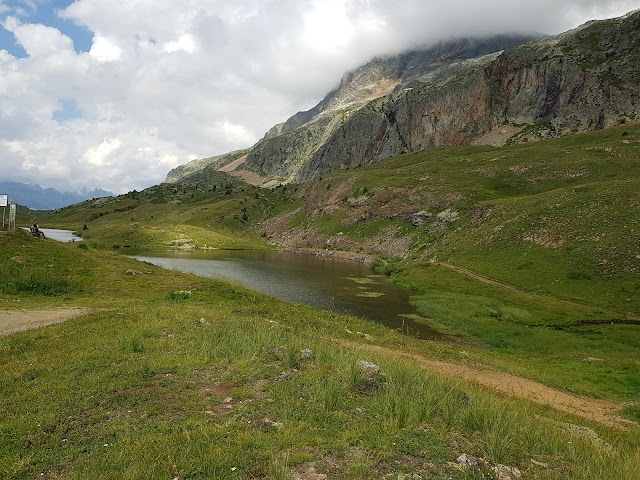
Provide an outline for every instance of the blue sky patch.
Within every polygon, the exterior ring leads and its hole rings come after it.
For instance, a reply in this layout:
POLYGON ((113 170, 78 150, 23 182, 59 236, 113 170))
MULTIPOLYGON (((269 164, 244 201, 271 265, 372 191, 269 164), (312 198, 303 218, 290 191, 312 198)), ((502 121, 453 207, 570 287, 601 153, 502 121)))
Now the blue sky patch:
POLYGON ((53 112, 52 118, 59 123, 64 123, 76 119, 83 117, 83 113, 74 99, 60 99, 58 104, 62 105, 60 109, 53 112))
MULTIPOLYGON (((86 28, 58 16, 58 13, 74 2, 74 0, 39 0, 35 2, 18 0, 4 0, 3 3, 9 10, 0 13, 0 22, 4 21, 8 15, 18 18, 23 23, 43 24, 55 28, 72 39, 76 53, 88 52, 92 46, 93 33, 86 28)), ((17 58, 23 58, 27 56, 25 51, 16 41, 13 34, 0 25, 0 49, 4 49, 17 58)))

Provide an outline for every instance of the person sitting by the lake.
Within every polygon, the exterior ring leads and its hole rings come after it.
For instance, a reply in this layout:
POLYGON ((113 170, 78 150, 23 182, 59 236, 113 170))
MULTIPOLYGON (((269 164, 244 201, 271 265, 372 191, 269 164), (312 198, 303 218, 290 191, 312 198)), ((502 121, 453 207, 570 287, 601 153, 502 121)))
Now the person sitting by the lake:
POLYGON ((32 234, 33 235, 37 237, 46 238, 44 233, 41 231, 40 231, 38 226, 37 223, 33 223, 31 227, 30 226, 30 231, 32 234))

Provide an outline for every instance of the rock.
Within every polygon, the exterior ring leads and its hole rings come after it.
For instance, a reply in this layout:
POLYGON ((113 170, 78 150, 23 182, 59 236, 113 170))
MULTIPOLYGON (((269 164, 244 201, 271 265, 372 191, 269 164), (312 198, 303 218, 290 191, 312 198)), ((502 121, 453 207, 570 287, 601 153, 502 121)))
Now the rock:
POLYGON ((25 257, 21 256, 15 256, 11 257, 11 260, 17 263, 25 263, 26 261, 25 257))
POLYGON ((300 350, 300 358, 301 360, 312 359, 314 358, 314 354, 313 350, 307 348, 300 350))
POLYGON ((380 367, 373 363, 365 360, 358 360, 357 364, 361 371, 364 375, 369 377, 381 374, 380 367))
POLYGON ((456 221, 459 217, 459 213, 456 211, 452 211, 451 209, 447 209, 437 214, 436 217, 439 222, 450 223, 456 221))
POLYGON ((469 468, 474 467, 478 467, 479 469, 479 462, 478 458, 472 455, 464 453, 457 457, 456 462, 461 465, 463 465, 469 468))
POLYGON ((132 269, 127 269, 125 273, 128 275, 134 275, 132 276, 139 275, 145 274, 143 272, 132 269))
POLYGON ((513 467, 507 466, 500 464, 498 464, 491 467, 491 469, 495 472, 497 480, 515 480, 520 479, 522 475, 520 471, 517 467, 513 467))
POLYGON ((380 368, 380 367, 373 363, 365 360, 358 360, 357 364, 361 377, 358 381, 356 388, 364 391, 368 390, 370 391, 377 390, 383 387, 386 381, 386 377, 380 368))
POLYGON ((414 213, 411 217, 411 224, 416 227, 418 227, 433 220, 433 215, 428 212, 423 210, 419 212, 414 213))

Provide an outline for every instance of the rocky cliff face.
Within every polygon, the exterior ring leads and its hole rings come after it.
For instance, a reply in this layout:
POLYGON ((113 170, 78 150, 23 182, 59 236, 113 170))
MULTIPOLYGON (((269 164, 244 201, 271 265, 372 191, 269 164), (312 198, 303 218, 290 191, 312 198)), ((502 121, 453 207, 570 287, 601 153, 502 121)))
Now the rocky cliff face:
POLYGON ((326 171, 374 163, 393 155, 439 146, 479 143, 493 132, 502 131, 513 133, 512 127, 519 127, 511 141, 523 141, 542 136, 550 137, 578 131, 592 130, 640 120, 640 57, 640 12, 618 19, 593 23, 576 31, 518 47, 465 64, 459 71, 441 81, 429 82, 417 88, 410 88, 370 102, 354 115, 325 142, 299 172, 297 179, 304 180, 326 171))
POLYGON ((554 37, 523 44, 529 38, 504 36, 481 40, 464 40, 439 44, 430 49, 405 53, 396 57, 376 59, 343 77, 341 84, 313 109, 299 113, 270 130, 237 165, 239 175, 249 172, 263 184, 303 181, 332 170, 371 164, 394 155, 435 147, 476 143, 502 144, 508 141, 519 142, 589 130, 640 120, 640 10, 621 18, 589 23, 573 31, 554 37))
MULTIPOLYGON (((377 58, 343 77, 339 87, 328 95, 311 110, 297 113, 285 122, 272 128, 250 153, 244 166, 268 179, 276 179, 278 183, 308 179, 309 165, 313 160, 322 161, 325 146, 331 152, 344 146, 339 140, 345 128, 349 129, 353 115, 362 113, 369 103, 382 98, 388 98, 396 92, 421 87, 465 69, 465 61, 530 41, 532 36, 512 36, 503 35, 484 39, 465 39, 440 43, 429 49, 407 52, 395 57, 377 58)), ((374 119, 368 118, 375 123, 366 125, 367 134, 359 126, 355 134, 365 133, 360 143, 369 143, 368 132, 377 125, 374 119)), ((383 158, 397 152, 394 147, 382 152, 383 158)), ((339 166, 347 165, 341 160, 339 166)), ((329 170, 335 167, 333 161, 329 170)))

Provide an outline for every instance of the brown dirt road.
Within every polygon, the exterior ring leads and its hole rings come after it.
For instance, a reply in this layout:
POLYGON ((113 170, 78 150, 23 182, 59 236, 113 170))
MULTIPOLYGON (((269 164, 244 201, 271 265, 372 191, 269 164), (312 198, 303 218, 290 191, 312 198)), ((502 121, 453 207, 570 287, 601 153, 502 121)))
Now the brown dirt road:
POLYGON ((579 397, 547 386, 528 379, 504 372, 483 367, 479 367, 433 360, 421 355, 395 350, 376 345, 369 345, 335 339, 336 342, 351 349, 360 349, 390 357, 407 360, 413 364, 425 369, 448 377, 457 378, 489 388, 511 396, 525 399, 618 429, 625 429, 635 424, 617 415, 622 407, 614 402, 579 397))
POLYGON ((57 323, 60 323, 83 314, 87 312, 87 309, 77 308, 59 308, 55 309, 31 310, 0 310, 0 336, 5 336, 17 332, 57 323))

